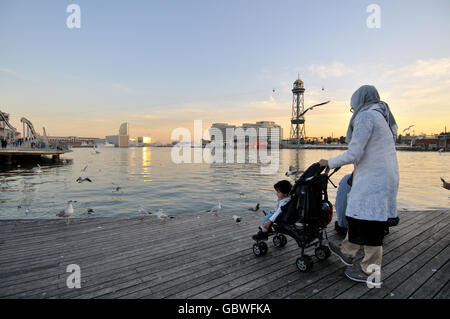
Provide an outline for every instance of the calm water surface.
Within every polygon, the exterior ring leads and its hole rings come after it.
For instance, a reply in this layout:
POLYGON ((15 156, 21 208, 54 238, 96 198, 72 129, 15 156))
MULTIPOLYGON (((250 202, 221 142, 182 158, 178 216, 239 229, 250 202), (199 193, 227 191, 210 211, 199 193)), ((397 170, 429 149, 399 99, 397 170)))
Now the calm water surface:
MULTIPOLYGON (((42 166, 42 174, 33 173, 30 166, 0 171, 0 219, 25 218, 55 218, 55 214, 65 207, 65 203, 70 199, 79 201, 74 205, 76 217, 104 217, 124 215, 136 216, 141 205, 150 210, 163 209, 168 214, 203 213, 221 200, 224 213, 243 214, 260 202, 262 209, 271 209, 276 199, 272 184, 282 179, 287 179, 284 175, 290 165, 298 166, 302 170, 322 158, 326 159, 343 153, 338 150, 280 150, 280 165, 277 173, 270 175, 260 175, 261 164, 176 164, 171 161, 171 148, 166 148, 102 148, 100 154, 93 154, 92 149, 76 149, 62 158, 68 161, 64 164, 42 166), (93 182, 76 183, 76 179, 81 176, 91 178, 93 182), (123 190, 115 192, 113 183, 119 184, 123 190), (95 213, 87 214, 87 208, 93 208, 95 213), (87 165, 85 173, 80 171, 87 165), (31 211, 26 213, 27 208, 31 211)), ((426 152, 397 152, 400 171, 400 187, 398 197, 399 210, 449 209, 450 205, 450 191, 443 189, 439 177, 450 180, 450 153, 426 152)), ((337 185, 341 178, 354 168, 350 165, 342 168, 331 180, 337 185)), ((333 203, 336 191, 330 184, 329 193, 333 203)))

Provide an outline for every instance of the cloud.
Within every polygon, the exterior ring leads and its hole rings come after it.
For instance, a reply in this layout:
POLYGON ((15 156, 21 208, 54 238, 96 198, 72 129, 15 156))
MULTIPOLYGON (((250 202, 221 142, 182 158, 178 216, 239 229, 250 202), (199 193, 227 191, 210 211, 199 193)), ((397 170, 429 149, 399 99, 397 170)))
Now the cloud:
POLYGON ((110 86, 116 91, 118 91, 125 94, 132 94, 132 90, 129 88, 123 85, 116 83, 115 83, 110 86))
POLYGON ((9 74, 9 75, 21 80, 28 80, 30 79, 26 76, 14 70, 8 68, 0 67, 0 72, 4 73, 9 74))
POLYGON ((344 65, 343 63, 335 61, 335 62, 326 65, 316 65, 314 64, 308 67, 308 71, 313 75, 318 76, 323 79, 334 77, 336 78, 345 76, 357 72, 353 69, 344 65))
POLYGON ((385 71, 382 77, 385 80, 392 80, 407 79, 410 83, 415 77, 415 80, 422 79, 429 80, 433 80, 443 78, 449 78, 450 74, 450 58, 440 58, 442 59, 417 60, 416 62, 397 68, 385 71))

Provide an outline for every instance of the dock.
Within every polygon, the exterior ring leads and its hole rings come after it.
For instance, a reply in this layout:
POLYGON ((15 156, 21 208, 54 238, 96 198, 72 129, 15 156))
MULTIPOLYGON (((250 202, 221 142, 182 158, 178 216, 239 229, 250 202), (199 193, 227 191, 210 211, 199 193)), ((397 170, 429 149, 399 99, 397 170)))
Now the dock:
POLYGON ((35 148, 25 148, 19 147, 17 148, 6 148, 4 149, 0 148, 0 159, 3 163, 1 164, 10 165, 16 162, 19 162, 25 159, 34 158, 38 158, 44 156, 48 156, 55 160, 59 160, 60 156, 64 154, 73 151, 69 150, 62 150, 47 148, 41 148, 43 149, 35 148))
MULTIPOLYGON (((165 221, 148 216, 141 220, 137 213, 135 217, 87 218, 73 218, 68 226, 63 219, 0 220, 0 298, 28 298, 47 299, 86 298, 211 299, 292 299, 321 298, 354 299, 358 298, 431 299, 448 299, 450 295, 450 210, 428 211, 399 211, 400 225, 390 228, 390 234, 385 237, 381 288, 368 288, 366 284, 352 282, 344 276, 345 266, 334 255, 320 263, 314 256, 315 266, 310 273, 301 273, 294 263, 301 253, 295 241, 288 237, 288 244, 282 248, 275 248, 270 239, 268 254, 262 257, 255 257, 252 251, 253 240, 251 239, 263 217, 259 212, 235 212, 243 218, 242 223, 235 223, 231 215, 223 214, 216 216, 206 213, 184 215, 165 221), (81 271, 81 288, 68 288, 66 283, 68 276, 67 265, 78 264, 81 271)), ((330 240, 337 241, 343 239, 333 231, 334 220, 329 226, 328 235, 330 240)), ((314 252, 309 248, 308 252, 311 256, 314 252)))

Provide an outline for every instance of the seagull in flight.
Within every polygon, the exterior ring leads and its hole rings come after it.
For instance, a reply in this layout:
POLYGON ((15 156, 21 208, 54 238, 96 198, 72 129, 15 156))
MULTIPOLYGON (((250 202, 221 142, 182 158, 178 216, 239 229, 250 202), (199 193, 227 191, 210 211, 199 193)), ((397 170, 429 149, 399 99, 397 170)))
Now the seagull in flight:
POLYGON ((219 214, 222 208, 221 202, 222 201, 218 200, 218 205, 217 205, 213 207, 209 210, 206 212, 212 213, 216 216, 218 216, 218 212, 219 214))
POLYGON ((260 205, 258 202, 255 208, 250 208, 247 210, 251 211, 256 212, 259 210, 260 206, 260 205))
POLYGON ((403 130, 403 133, 405 133, 405 132, 410 130, 411 128, 415 126, 416 125, 410 125, 409 127, 403 130))
POLYGON ((88 165, 87 165, 80 171, 85 172, 88 167, 88 165))
POLYGON ((79 183, 86 182, 84 181, 92 182, 92 181, 91 179, 87 177, 85 178, 79 177, 76 181, 79 183))
POLYGON ((69 218, 74 212, 73 203, 78 202, 76 201, 69 200, 65 209, 61 211, 57 214, 55 215, 58 217, 64 217, 66 220, 66 224, 68 224, 70 223, 69 218))
POLYGON ((310 110, 312 110, 317 107, 320 106, 325 105, 331 102, 332 101, 328 101, 326 102, 320 103, 312 106, 308 108, 298 116, 301 117, 307 112, 310 110))
POLYGON ((296 168, 293 166, 289 166, 289 168, 288 172, 285 173, 285 176, 296 176, 303 172, 301 171, 300 171, 296 168))
POLYGON ((111 183, 115 186, 115 190, 112 192, 119 192, 121 189, 122 188, 118 185, 114 183, 111 183))

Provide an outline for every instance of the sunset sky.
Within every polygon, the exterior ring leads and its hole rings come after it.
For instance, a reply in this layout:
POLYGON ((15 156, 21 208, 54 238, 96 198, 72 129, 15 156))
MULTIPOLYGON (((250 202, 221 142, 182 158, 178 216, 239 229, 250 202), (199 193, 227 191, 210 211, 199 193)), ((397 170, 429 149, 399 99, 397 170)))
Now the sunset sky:
POLYGON ((450 126, 450 0, 413 1, 368 1, 350 0, 346 1, 186 0, 118 1, 110 0, 42 0, 38 1, 2 0, 0 4, 0 110, 11 114, 13 125, 21 131, 20 118, 25 117, 32 121, 40 133, 44 125, 48 135, 98 137, 116 134, 122 122, 129 122, 131 137, 151 136, 153 141, 169 142, 172 130, 179 127, 193 128, 193 120, 202 120, 205 131, 214 122, 237 124, 260 121, 274 121, 284 127, 284 138, 289 136, 293 84, 298 74, 305 83, 305 106, 328 100, 333 102, 306 114, 307 136, 344 136, 350 118, 349 101, 352 94, 360 85, 369 84, 376 86, 383 100, 389 104, 401 131, 412 124, 416 133, 439 133, 450 126), (77 3, 81 9, 81 29, 69 29, 66 25, 67 5, 77 3), (381 29, 367 28, 367 5, 377 3, 381 9, 381 29))

